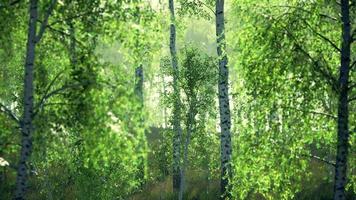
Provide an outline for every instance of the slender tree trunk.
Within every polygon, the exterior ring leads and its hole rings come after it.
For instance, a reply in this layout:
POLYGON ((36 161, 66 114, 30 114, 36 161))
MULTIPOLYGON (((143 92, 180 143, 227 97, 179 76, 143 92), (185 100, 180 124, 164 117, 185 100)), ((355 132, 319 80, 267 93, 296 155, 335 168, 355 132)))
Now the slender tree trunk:
POLYGON ((143 106, 143 81, 144 83, 143 67, 141 63, 135 70, 135 76, 136 80, 135 91, 136 95, 140 102, 141 106, 143 106))
POLYGON ((175 96, 174 98, 173 117, 173 192, 176 196, 179 192, 181 175, 180 159, 181 161, 181 144, 182 132, 180 122, 180 117, 181 113, 180 106, 180 92, 178 82, 179 75, 178 64, 176 49, 176 34, 175 23, 174 4, 173 0, 169 0, 170 20, 171 20, 170 29, 170 50, 172 62, 173 74, 173 92, 175 96))
POLYGON ((70 38, 69 49, 70 62, 73 68, 77 68, 77 55, 75 33, 75 28, 72 20, 67 20, 67 23, 69 27, 69 34, 70 38))
MULTIPOLYGON (((141 45, 140 44, 140 35, 139 30, 136 30, 135 35, 135 55, 136 53, 135 64, 136 68, 135 71, 135 80, 136 78, 135 84, 136 82, 135 88, 135 92, 140 102, 142 108, 143 104, 143 83, 144 79, 143 66, 141 60, 142 58, 140 52, 141 45)), ((139 27, 141 22, 140 13, 140 9, 138 5, 136 5, 135 10, 135 22, 139 27)), ((133 1, 133 3, 137 4, 140 2, 138 1, 133 1)))
POLYGON ((181 200, 183 199, 183 197, 185 190, 185 174, 188 162, 188 150, 190 142, 191 137, 192 129, 191 125, 188 125, 187 132, 186 140, 184 145, 183 158, 183 164, 182 168, 180 184, 179 193, 178 199, 181 200))
MULTIPOLYGON (((144 107, 143 86, 144 77, 143 72, 143 67, 141 63, 135 70, 135 76, 136 80, 135 91, 137 97, 139 101, 141 115, 139 121, 139 125, 143 130, 144 128, 144 122, 145 120, 143 115, 144 107)), ((142 131, 142 133, 140 129, 139 134, 143 134, 139 136, 138 153, 140 154, 138 168, 139 166, 139 173, 138 178, 142 184, 145 179, 146 175, 146 168, 147 164, 146 161, 145 152, 147 148, 146 136, 145 135, 145 130, 142 131)))
POLYGON ((350 65, 350 60, 351 28, 349 10, 349 0, 341 0, 341 8, 342 30, 342 37, 341 60, 341 64, 339 72, 339 95, 338 118, 338 123, 337 150, 335 171, 334 190, 334 200, 346 200, 345 188, 347 181, 347 166, 348 146, 349 134, 348 119, 349 115, 348 104, 348 88, 350 65))
POLYGON ((179 200, 182 200, 185 190, 185 175, 186 169, 188 165, 188 151, 194 124, 195 124, 194 119, 196 114, 195 110, 196 104, 194 99, 193 99, 191 104, 189 107, 187 122, 187 134, 185 139, 183 155, 183 163, 181 176, 179 192, 179 200))
POLYGON ((22 137, 20 158, 17 171, 15 198, 13 199, 20 200, 25 199, 25 193, 27 185, 27 180, 28 176, 27 171, 27 163, 29 159, 32 149, 32 144, 33 122, 34 93, 34 88, 33 84, 34 72, 35 50, 36 44, 36 26, 38 14, 38 10, 37 8, 38 4, 37 0, 31 0, 29 13, 30 13, 29 23, 27 44, 25 65, 24 84, 24 103, 23 118, 21 122, 21 131, 22 137))
MULTIPOLYGON (((163 109, 164 125, 165 130, 167 127, 167 123, 168 125, 167 120, 167 111, 165 106, 163 109)), ((162 75, 162 80, 163 96, 166 97, 167 95, 167 94, 165 82, 164 75, 162 75)))
POLYGON ((224 18, 224 0, 216 0, 216 29, 217 45, 217 49, 219 68, 219 78, 218 89, 219 105, 220 117, 221 139, 221 198, 226 199, 230 196, 229 181, 232 175, 231 158, 232 153, 231 136, 231 119, 229 101, 229 94, 228 79, 229 73, 227 65, 228 61, 226 53, 226 48, 224 18))
MULTIPOLYGON (((138 180, 139 178, 141 185, 145 179, 146 175, 146 168, 147 164, 146 161, 145 152, 147 149, 147 145, 144 127, 144 122, 145 120, 143 115, 144 107, 144 95, 143 91, 144 77, 144 73, 141 53, 140 34, 139 30, 136 30, 135 37, 135 67, 136 65, 135 74, 135 93, 140 105, 140 115, 141 113, 139 124, 140 128, 142 128, 143 132, 139 132, 140 136, 139 138, 138 151, 139 155, 140 153, 138 168, 139 166, 139 171, 138 180)), ((137 25, 140 26, 141 21, 140 12, 140 8, 138 4, 140 1, 136 0, 132 2, 136 4, 135 9, 135 16, 137 25)))
POLYGON ((22 118, 20 122, 20 126, 22 139, 21 142, 21 151, 18 165, 16 183, 16 187, 14 197, 14 199, 19 200, 25 199, 25 193, 27 188, 28 170, 28 161, 30 157, 32 149, 32 135, 34 131, 33 123, 34 113, 34 75, 35 53, 36 44, 39 42, 43 35, 47 26, 49 16, 50 16, 56 4, 57 0, 52 0, 48 9, 45 16, 38 33, 37 33, 38 7, 38 0, 30 0, 29 13, 29 18, 28 33, 24 71, 24 93, 23 106, 24 108, 22 118))

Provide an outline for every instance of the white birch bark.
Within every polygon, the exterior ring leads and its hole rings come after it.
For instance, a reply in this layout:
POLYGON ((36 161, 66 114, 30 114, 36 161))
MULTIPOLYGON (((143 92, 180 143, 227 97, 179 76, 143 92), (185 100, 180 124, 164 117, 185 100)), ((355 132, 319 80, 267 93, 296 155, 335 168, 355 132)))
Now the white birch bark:
POLYGON ((180 93, 178 81, 179 73, 178 68, 178 64, 176 48, 176 32, 175 21, 174 2, 173 0, 169 0, 170 20, 171 21, 170 28, 170 51, 172 63, 173 73, 173 83, 174 97, 173 120, 173 191, 176 196, 179 192, 181 175, 180 159, 181 161, 181 144, 182 132, 180 122, 180 117, 181 113, 180 106, 180 93))
POLYGON ((185 190, 185 175, 186 169, 188 165, 188 153, 189 145, 191 140, 191 136, 193 132, 193 128, 195 123, 195 120, 194 119, 197 113, 195 107, 196 109, 196 101, 194 97, 192 97, 192 101, 190 104, 188 112, 187 123, 187 132, 184 145, 183 158, 183 163, 181 177, 178 200, 182 200, 184 198, 183 197, 185 190))
POLYGON ((228 62, 226 51, 225 31, 224 20, 224 0, 216 0, 216 26, 217 48, 219 71, 218 95, 219 99, 220 124, 221 132, 221 195, 223 200, 229 197, 229 180, 232 176, 231 171, 231 157, 232 153, 231 136, 231 118, 229 100, 229 90, 228 81, 229 71, 227 66, 228 62))
POLYGON ((25 199, 25 194, 27 186, 28 172, 28 162, 31 154, 32 148, 32 136, 34 129, 33 125, 34 111, 34 75, 35 55, 35 51, 36 45, 41 39, 47 27, 48 19, 52 12, 54 8, 57 1, 56 0, 52 0, 50 6, 45 14, 44 20, 41 24, 38 34, 37 33, 38 7, 38 0, 30 0, 29 13, 29 19, 27 45, 26 50, 24 82, 24 95, 23 100, 24 106, 23 115, 20 124, 21 134, 22 138, 21 143, 21 150, 20 157, 18 165, 16 183, 16 187, 14 197, 14 199, 19 200, 25 199))
POLYGON ((36 26, 38 15, 38 4, 37 0, 30 0, 30 13, 28 33, 26 55, 25 65, 24 84, 24 109, 21 124, 21 135, 22 135, 20 159, 18 164, 16 184, 15 197, 16 200, 21 200, 25 199, 25 194, 27 186, 28 171, 27 164, 28 160, 29 160, 32 148, 32 140, 33 126, 32 119, 34 104, 33 98, 34 98, 33 90, 34 88, 33 84, 34 72, 35 51, 36 43, 36 26))

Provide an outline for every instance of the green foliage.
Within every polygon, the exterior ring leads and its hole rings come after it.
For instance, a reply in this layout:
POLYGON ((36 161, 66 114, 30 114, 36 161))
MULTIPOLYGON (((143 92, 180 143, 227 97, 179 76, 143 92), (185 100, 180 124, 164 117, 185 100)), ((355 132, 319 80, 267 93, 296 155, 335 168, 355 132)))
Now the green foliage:
MULTIPOLYGON (((182 149, 186 143, 187 137, 191 137, 191 141, 188 147, 188 163, 187 168, 190 170, 196 170, 203 173, 208 182, 215 178, 219 167, 218 156, 219 138, 215 129, 215 125, 217 114, 216 108, 217 72, 216 62, 215 58, 209 56, 200 49, 191 45, 187 45, 179 51, 179 82, 181 94, 181 101, 180 105, 182 110, 181 122, 183 130, 183 136, 182 149), (187 135, 190 127, 192 131, 191 136, 187 135)), ((163 105, 171 108, 176 97, 172 92, 172 83, 169 83, 166 96, 164 96, 163 105)), ((163 58, 161 64, 163 74, 167 78, 171 77, 173 72, 169 58, 163 58)), ((171 142, 172 138, 172 134, 164 134, 165 141, 171 142)), ((162 150, 167 148, 171 143, 164 142, 160 148, 162 150)), ((190 183, 190 177, 187 175, 187 182, 190 183)), ((192 186, 187 185, 188 188, 192 186)))
MULTIPOLYGON (((336 151, 336 128, 337 96, 334 90, 339 60, 339 55, 335 48, 320 35, 331 38, 332 42, 338 44, 340 32, 335 26, 335 22, 323 13, 333 14, 338 12, 331 3, 298 1, 292 2, 275 1, 267 6, 266 2, 256 1, 249 2, 236 2, 234 12, 239 14, 239 32, 234 35, 237 44, 244 44, 243 48, 236 46, 239 50, 237 56, 236 70, 244 77, 236 86, 234 98, 236 115, 235 130, 238 134, 234 144, 239 148, 234 156, 235 176, 233 182, 235 197, 243 199, 258 198, 259 195, 267 199, 291 199, 296 198, 306 190, 303 185, 312 183, 316 176, 311 170, 320 165, 323 172, 318 176, 319 184, 330 185, 333 179, 333 167, 315 157, 327 160, 333 160, 336 151)), ((308 199, 312 197, 303 196, 308 199)))
MULTIPOLYGON (((135 0, 58 0, 43 37, 36 47, 35 74, 35 131, 33 137, 33 152, 29 164, 29 176, 28 199, 172 199, 172 136, 171 114, 175 97, 173 93, 171 58, 163 56, 168 52, 169 23, 167 2, 135 0), (135 69, 141 65, 144 72, 143 99, 137 98, 135 69)), ((233 156, 234 175, 231 181, 234 199, 331 199, 336 149, 336 123, 338 100, 336 83, 339 75, 341 33, 339 15, 340 9, 336 1, 324 0, 307 1, 303 0, 238 0, 226 1, 226 30, 231 86, 233 156)), ((216 36, 213 31, 215 0, 177 0, 177 42, 178 52, 181 118, 183 133, 182 150, 191 127, 192 133, 189 148, 186 176, 187 185, 185 199, 217 199, 219 191, 220 163, 220 136, 218 132, 217 81, 217 64, 215 56, 216 36)), ((20 119, 23 108, 23 81, 28 22, 28 1, 0 1, 0 199, 11 199, 16 180, 16 168, 20 151, 20 136, 19 125, 4 108, 20 119)), ((356 169, 355 134, 350 134, 347 190, 349 199, 354 199, 356 191, 356 169)), ((355 132, 355 100, 349 103, 350 115, 349 124, 351 133, 355 132)), ((39 1, 39 28, 51 1, 39 1)), ((356 6, 351 7, 352 28, 355 20, 356 6)), ((350 72, 350 82, 355 83, 355 65, 350 72)), ((350 98, 356 98, 355 86, 349 90, 350 98)), ((356 47, 353 43, 350 50, 354 59, 356 47)))

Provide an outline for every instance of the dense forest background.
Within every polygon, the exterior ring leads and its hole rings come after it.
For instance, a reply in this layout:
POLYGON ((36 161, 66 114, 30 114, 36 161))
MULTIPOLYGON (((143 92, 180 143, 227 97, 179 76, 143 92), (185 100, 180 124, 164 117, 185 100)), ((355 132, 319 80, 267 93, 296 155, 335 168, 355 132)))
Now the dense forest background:
POLYGON ((356 2, 351 0, 225 0, 132 0, 0 0, 0 199, 32 200, 77 199, 82 200, 99 199, 152 200, 187 199, 214 200, 218 199, 277 200, 282 199, 329 200, 356 199, 356 118, 355 114, 356 90, 356 2))

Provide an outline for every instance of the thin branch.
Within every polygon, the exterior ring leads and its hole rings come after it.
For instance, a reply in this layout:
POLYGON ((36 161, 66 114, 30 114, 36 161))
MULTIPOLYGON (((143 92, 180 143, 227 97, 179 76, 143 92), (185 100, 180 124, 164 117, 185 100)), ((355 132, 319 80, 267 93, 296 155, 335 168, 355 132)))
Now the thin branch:
POLYGON ((12 2, 8 5, 13 6, 21 2, 21 0, 16 0, 12 2))
POLYGON ((38 35, 36 37, 36 43, 38 43, 41 39, 44 33, 47 26, 49 17, 52 13, 54 9, 57 2, 57 0, 52 0, 48 9, 46 13, 43 21, 40 28, 38 35))
POLYGON ((306 20, 303 20, 304 22, 310 29, 311 30, 316 34, 327 42, 335 49, 339 52, 341 52, 341 49, 333 42, 328 38, 315 30, 306 20))
MULTIPOLYGON (((300 7, 295 6, 281 5, 275 5, 277 6, 272 6, 270 7, 285 8, 289 8, 302 11, 303 12, 311 14, 315 14, 315 12, 310 11, 300 7)), ((318 14, 321 18, 322 17, 333 20, 334 21, 338 21, 338 19, 334 17, 327 15, 328 14, 317 13, 317 16, 318 14)))
POLYGON ((73 20, 84 16, 93 15, 97 15, 95 14, 99 12, 96 12, 91 10, 83 13, 82 13, 71 16, 63 19, 64 20, 59 20, 53 21, 53 22, 48 25, 51 26, 52 26, 56 24, 65 22, 69 20, 73 20))
POLYGON ((216 14, 214 9, 213 9, 204 2, 202 1, 197 1, 200 3, 208 9, 215 15, 216 14))
POLYGON ((35 117, 43 107, 46 101, 53 96, 60 94, 64 91, 68 89, 76 88, 83 85, 84 84, 72 84, 70 85, 66 85, 62 87, 52 91, 46 94, 42 97, 40 101, 36 106, 34 110, 35 110, 33 117, 35 117))
POLYGON ((1 103, 0 104, 0 111, 2 111, 4 113, 18 124, 20 124, 20 120, 11 109, 7 108, 6 106, 1 103))
POLYGON ((11 2, 7 5, 0 5, 0 9, 8 7, 14 6, 22 1, 20 0, 16 0, 11 2))
POLYGON ((59 78, 64 72, 64 70, 63 70, 59 72, 52 80, 48 85, 46 89, 44 94, 46 94, 44 95, 48 94, 51 89, 56 81, 58 80, 56 79, 60 79, 59 78))
POLYGON ((336 165, 334 162, 324 159, 318 156, 314 155, 303 154, 302 156, 312 158, 316 160, 332 166, 335 167, 336 165))
MULTIPOLYGON (((325 78, 332 88, 333 90, 337 92, 339 90, 336 79, 328 69, 319 64, 319 61, 315 60, 305 49, 304 50, 300 44, 299 46, 299 42, 289 30, 287 27, 282 24, 281 24, 283 29, 284 29, 289 37, 294 41, 294 45, 296 46, 296 49, 298 49, 309 58, 313 65, 315 71, 319 72, 325 78)), ((278 23, 280 23, 280 20, 274 20, 278 23)))
POLYGON ((307 51, 302 48, 299 44, 295 43, 296 47, 311 60, 315 70, 319 72, 329 83, 333 89, 334 91, 338 91, 339 89, 337 85, 337 82, 335 77, 326 69, 322 69, 322 67, 319 63, 319 62, 314 59, 307 51))
POLYGON ((47 103, 42 106, 44 106, 48 107, 49 106, 58 106, 59 105, 64 106, 75 105, 79 105, 75 103, 71 103, 59 102, 55 102, 53 103, 47 103))
POLYGON ((296 111, 305 112, 318 115, 322 115, 333 119, 336 120, 337 118, 336 116, 331 114, 317 111, 311 110, 306 110, 300 109, 293 107, 287 106, 283 106, 283 108, 288 108, 296 110, 296 111))
MULTIPOLYGON (((62 30, 56 29, 51 26, 47 25, 47 27, 50 31, 55 32, 60 34, 64 37, 70 37, 70 34, 67 33, 62 30)), ((77 43, 81 46, 85 48, 86 48, 85 44, 79 40, 75 39, 76 43, 77 43)))

